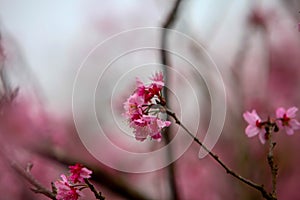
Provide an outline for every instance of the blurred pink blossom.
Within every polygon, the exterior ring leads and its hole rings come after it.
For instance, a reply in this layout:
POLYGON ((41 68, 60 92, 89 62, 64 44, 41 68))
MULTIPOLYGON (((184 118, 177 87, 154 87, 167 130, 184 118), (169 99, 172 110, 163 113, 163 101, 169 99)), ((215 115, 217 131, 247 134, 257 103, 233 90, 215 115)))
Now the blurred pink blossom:
POLYGON ((265 134, 265 130, 264 130, 262 122, 261 124, 261 119, 258 115, 256 111, 257 110, 252 110, 251 114, 249 111, 248 113, 248 111, 243 114, 244 119, 246 120, 249 125, 246 127, 245 132, 248 137, 253 137, 257 135, 258 134, 260 141, 263 145, 266 141, 265 134))
POLYGON ((281 107, 276 110, 276 117, 280 119, 279 122, 279 128, 285 129, 285 130, 288 135, 292 135, 294 132, 294 130, 296 130, 300 129, 300 122, 299 122, 295 119, 294 118, 296 117, 296 113, 298 110, 298 108, 294 107, 292 107, 286 110, 283 108, 281 107))
POLYGON ((258 8, 254 8, 251 12, 248 20, 249 20, 250 23, 257 26, 265 27, 267 23, 269 17, 270 17, 268 12, 267 11, 257 7, 258 8))

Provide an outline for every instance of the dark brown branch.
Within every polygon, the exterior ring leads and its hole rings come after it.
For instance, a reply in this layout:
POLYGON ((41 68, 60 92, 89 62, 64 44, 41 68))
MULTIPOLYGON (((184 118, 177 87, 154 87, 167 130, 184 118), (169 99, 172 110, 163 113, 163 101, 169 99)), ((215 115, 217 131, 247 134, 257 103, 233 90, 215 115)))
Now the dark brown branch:
POLYGON ((55 194, 53 193, 36 180, 29 171, 30 170, 26 170, 19 165, 19 164, 15 162, 11 162, 11 165, 14 170, 20 175, 28 181, 31 185, 35 187, 36 188, 32 188, 32 191, 36 192, 34 193, 39 193, 44 195, 50 198, 51 199, 56 200, 55 194))
MULTIPOLYGON (((161 62, 163 66, 165 78, 165 83, 167 84, 168 79, 166 66, 170 66, 169 60, 168 57, 166 50, 168 29, 172 27, 174 24, 176 20, 176 18, 178 14, 179 6, 182 1, 180 0, 176 0, 176 1, 171 11, 167 17, 165 22, 163 24, 162 28, 163 28, 162 32, 161 43, 161 47, 160 51, 161 55, 161 62)), ((180 199, 178 193, 175 176, 175 165, 172 161, 171 164, 166 168, 168 169, 169 183, 171 191, 171 199, 177 200, 180 199)), ((170 145, 168 145, 167 152, 167 158, 171 161, 173 158, 173 153, 172 149, 170 145)), ((166 144, 170 143, 171 139, 170 135, 167 129, 164 135, 164 139, 166 144)), ((168 97, 168 95, 166 89, 162 92, 164 93, 164 97, 167 101, 168 97)))
POLYGON ((96 199, 105 200, 105 197, 102 196, 101 192, 99 192, 95 189, 94 185, 89 182, 88 179, 84 179, 85 182, 90 189, 94 194, 96 199))
POLYGON ((105 187, 112 192, 126 199, 144 200, 148 200, 151 199, 138 191, 133 189, 126 181, 119 177, 115 175, 111 175, 103 170, 98 166, 95 166, 84 162, 74 158, 72 156, 68 155, 63 152, 54 151, 53 149, 52 149, 41 148, 36 150, 36 152, 45 157, 49 159, 51 159, 61 164, 68 166, 72 165, 75 163, 82 163, 84 166, 93 171, 92 180, 100 184, 104 187, 105 187))
POLYGON ((276 200, 278 199, 271 194, 270 194, 266 191, 263 185, 259 185, 245 178, 240 175, 236 174, 233 170, 228 167, 221 161, 217 155, 212 152, 187 129, 181 122, 177 117, 175 113, 170 111, 171 110, 166 110, 166 113, 174 119, 176 123, 180 126, 193 138, 195 142, 201 146, 214 160, 224 168, 227 174, 229 174, 235 178, 246 184, 251 187, 259 191, 266 200, 276 200))

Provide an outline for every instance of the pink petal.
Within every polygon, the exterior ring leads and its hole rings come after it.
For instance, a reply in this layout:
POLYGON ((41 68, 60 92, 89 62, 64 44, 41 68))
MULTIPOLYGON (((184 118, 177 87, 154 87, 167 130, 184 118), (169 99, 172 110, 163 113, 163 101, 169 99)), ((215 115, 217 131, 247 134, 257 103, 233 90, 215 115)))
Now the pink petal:
POLYGON ((165 127, 169 127, 171 124, 171 122, 169 121, 165 121, 165 127))
POLYGON ((145 124, 145 121, 142 119, 137 119, 133 121, 135 125, 140 125, 141 126, 145 124))
POLYGON ((252 137, 256 135, 260 132, 260 129, 255 126, 251 125, 248 125, 245 131, 247 136, 250 137, 252 137))
POLYGON ((161 72, 157 72, 153 75, 154 76, 149 79, 155 81, 163 82, 163 73, 161 72))
POLYGON ((293 135, 294 134, 294 130, 291 128, 287 126, 285 126, 285 130, 288 136, 289 135, 293 135))
POLYGON ((136 78, 136 86, 139 87, 143 87, 144 85, 142 81, 137 77, 136 78))
POLYGON ((295 130, 296 130, 300 129, 300 122, 295 119, 291 119, 289 122, 290 127, 295 130))
POLYGON ((159 119, 158 118, 157 123, 158 127, 161 128, 167 127, 170 126, 171 122, 169 121, 163 121, 159 119))
POLYGON ((298 110, 298 108, 296 107, 292 107, 288 109, 286 113, 287 115, 287 117, 292 118, 296 117, 296 113, 298 110))
POLYGON ((137 140, 142 142, 143 141, 147 138, 145 137, 136 135, 135 138, 137 140))
POLYGON ((276 117, 278 118, 282 118, 283 116, 286 112, 284 108, 281 107, 277 109, 276 112, 276 117))
POLYGON ((152 139, 158 140, 156 141, 161 141, 161 133, 160 132, 156 134, 150 137, 152 137, 152 139))
POLYGON ((260 131, 259 134, 259 139, 262 144, 265 144, 266 142, 265 134, 267 134, 263 131, 260 131))
POLYGON ((256 110, 253 110, 252 113, 248 112, 248 111, 243 114, 244 119, 249 123, 247 124, 255 125, 257 120, 261 121, 259 116, 257 115, 256 110))
POLYGON ((68 181, 66 175, 63 174, 60 176, 63 181, 63 182, 68 183, 68 181))
POLYGON ((280 130, 281 128, 282 130, 283 126, 282 121, 280 119, 277 124, 280 130))
POLYGON ((82 167, 82 172, 81 176, 84 178, 88 178, 92 177, 90 176, 92 173, 92 171, 84 167, 83 169, 82 167))

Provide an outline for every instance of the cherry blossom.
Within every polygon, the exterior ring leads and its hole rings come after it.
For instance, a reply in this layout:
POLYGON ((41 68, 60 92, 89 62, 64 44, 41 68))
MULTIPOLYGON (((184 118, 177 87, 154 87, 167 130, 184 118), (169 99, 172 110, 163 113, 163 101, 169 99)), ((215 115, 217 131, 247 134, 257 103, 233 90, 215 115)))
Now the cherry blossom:
POLYGON ((81 192, 75 187, 70 184, 66 176, 65 175, 61 175, 61 180, 56 181, 54 184, 57 190, 56 200, 76 200, 81 196, 81 192))
POLYGON ((288 135, 292 135, 294 132, 294 130, 296 130, 300 129, 300 122, 299 122, 295 119, 296 115, 297 110, 298 112, 298 108, 294 107, 292 107, 286 110, 283 108, 281 107, 276 110, 276 117, 279 119, 278 123, 280 128, 284 129, 288 135))
POLYGON ((161 132, 163 128, 170 126, 171 122, 162 120, 157 117, 149 115, 144 115, 141 119, 134 121, 136 122, 130 125, 134 130, 136 140, 143 141, 149 136, 153 139, 155 139, 159 141, 161 140, 161 132))
POLYGON ((140 118, 143 112, 142 108, 144 103, 144 102, 143 98, 136 93, 134 93, 134 94, 130 96, 124 104, 124 108, 125 112, 124 114, 125 118, 126 118, 130 121, 132 121, 136 120, 140 118))
POLYGON ((136 86, 137 88, 133 94, 128 98, 124 104, 124 108, 125 112, 124 114, 125 118, 129 121, 129 126, 134 129, 133 131, 135 135, 136 140, 140 141, 144 141, 148 136, 153 139, 160 141, 162 136, 161 133, 163 129, 170 126, 171 122, 161 119, 160 116, 161 111, 160 107, 165 106, 165 101, 161 94, 161 91, 164 86, 163 76, 162 72, 157 72, 154 76, 150 78, 152 84, 146 85, 138 78, 136 78, 136 86))
POLYGON ((263 125, 261 118, 258 115, 256 111, 257 110, 252 110, 252 112, 248 112, 248 111, 243 114, 244 119, 246 120, 249 125, 246 127, 245 132, 246 134, 249 138, 258 135, 261 143, 264 144, 266 141, 266 132, 263 125))
POLYGON ((70 171, 71 175, 70 176, 70 180, 74 183, 80 183, 84 182, 84 179, 87 179, 91 177, 92 171, 91 171, 84 167, 83 166, 82 164, 78 164, 78 163, 73 166, 69 166, 70 171))

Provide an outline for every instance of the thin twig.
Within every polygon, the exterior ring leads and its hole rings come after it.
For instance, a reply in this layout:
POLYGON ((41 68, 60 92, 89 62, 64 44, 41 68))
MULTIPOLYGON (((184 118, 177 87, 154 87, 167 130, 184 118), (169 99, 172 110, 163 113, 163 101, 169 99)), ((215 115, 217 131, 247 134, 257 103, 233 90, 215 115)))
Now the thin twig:
POLYGON ((26 170, 23 168, 17 163, 13 161, 12 163, 11 161, 11 167, 20 175, 28 181, 31 185, 35 187, 36 188, 32 188, 32 191, 36 192, 34 193, 39 193, 44 195, 50 198, 51 199, 56 200, 55 194, 53 193, 45 187, 39 182, 35 179, 29 171, 30 170, 26 170))
MULTIPOLYGON (((163 26, 161 41, 161 47, 160 51, 161 55, 161 62, 163 66, 163 70, 165 75, 165 83, 167 84, 168 79, 167 72, 167 68, 165 67, 170 66, 170 65, 167 52, 166 50, 167 42, 168 29, 170 29, 174 24, 175 23, 181 1, 182 0, 176 0, 176 1, 171 11, 167 17, 165 22, 164 22, 162 28, 163 26)), ((171 191, 171 199, 177 200, 180 199, 178 193, 175 176, 175 164, 176 163, 172 162, 171 163, 167 168, 168 169, 169 183, 171 191)), ((168 145, 167 152, 167 157, 171 162, 173 158, 173 153, 172 149, 170 145, 168 145)), ((171 142, 170 134, 168 134, 168 130, 167 129, 164 135, 165 143, 167 144, 171 142)), ((164 89, 163 94, 164 92, 164 97, 167 101, 168 96, 168 92, 164 89)))
POLYGON ((242 182, 255 189, 259 191, 266 200, 276 200, 278 199, 271 194, 270 194, 266 191, 263 185, 259 185, 237 174, 231 169, 224 164, 223 161, 221 161, 217 155, 212 152, 189 131, 181 122, 177 117, 175 113, 170 111, 171 110, 166 110, 166 113, 174 119, 176 123, 180 126, 193 138, 195 142, 199 144, 212 158, 225 169, 226 173, 231 175, 242 182))
POLYGON ((105 200, 105 197, 102 196, 101 192, 99 192, 95 189, 94 185, 89 182, 88 179, 84 179, 85 182, 90 189, 94 194, 96 199, 105 200))

